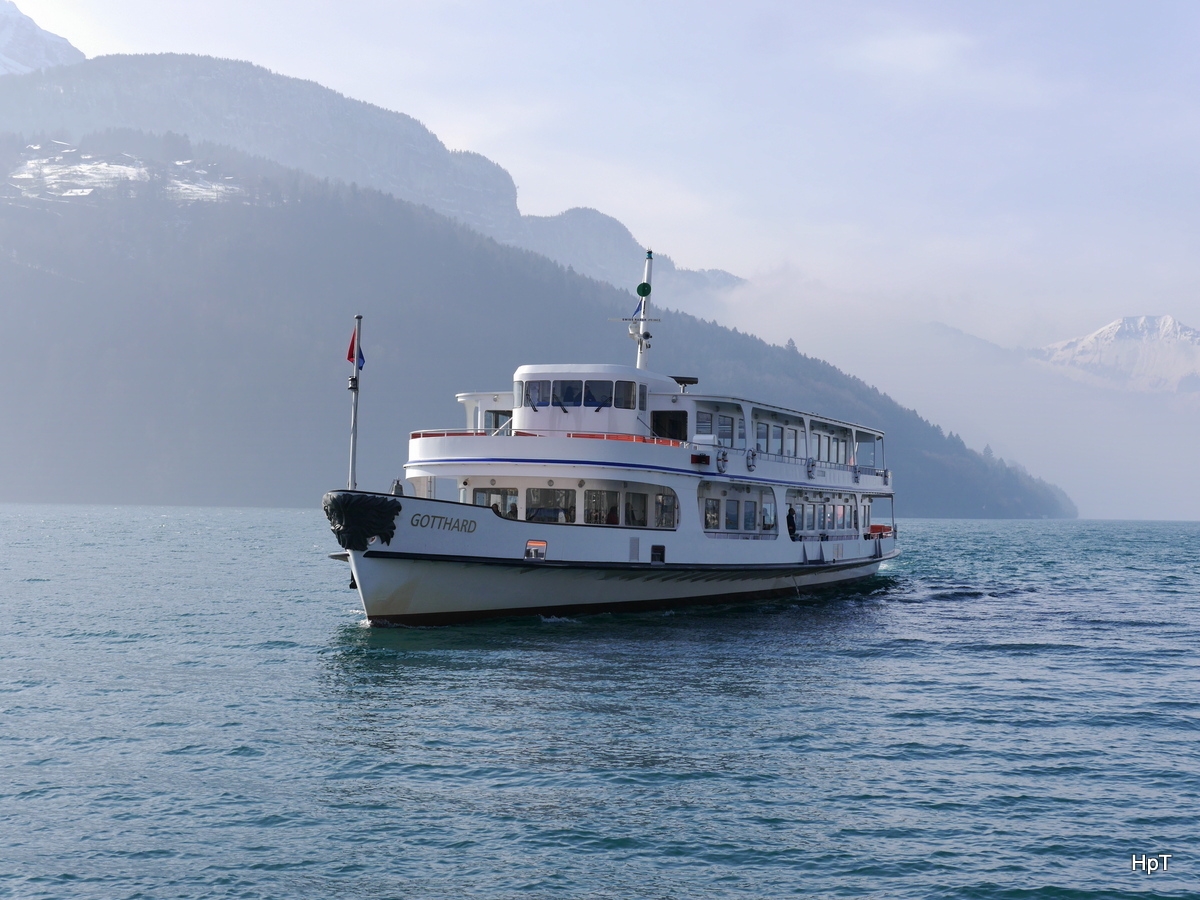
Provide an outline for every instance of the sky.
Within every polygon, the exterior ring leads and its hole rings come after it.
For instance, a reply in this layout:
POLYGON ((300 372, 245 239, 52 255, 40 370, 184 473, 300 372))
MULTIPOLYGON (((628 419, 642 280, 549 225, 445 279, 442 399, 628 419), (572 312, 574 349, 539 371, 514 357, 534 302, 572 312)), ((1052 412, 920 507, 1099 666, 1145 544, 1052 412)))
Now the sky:
POLYGON ((643 242, 688 268, 722 268, 755 280, 761 289, 742 298, 747 322, 769 328, 772 312, 814 297, 877 321, 894 317, 942 322, 1005 346, 1038 346, 1088 333, 1123 315, 1169 315, 1200 328, 1200 2, 1163 0, 1150 4, 1088 0, 977 2, 879 2, 610 0, 604 3, 527 0, 207 0, 203 4, 137 0, 18 0, 19 9, 87 54, 185 52, 244 59, 416 117, 452 148, 478 151, 513 173, 523 213, 544 214, 587 205, 617 217, 643 242))

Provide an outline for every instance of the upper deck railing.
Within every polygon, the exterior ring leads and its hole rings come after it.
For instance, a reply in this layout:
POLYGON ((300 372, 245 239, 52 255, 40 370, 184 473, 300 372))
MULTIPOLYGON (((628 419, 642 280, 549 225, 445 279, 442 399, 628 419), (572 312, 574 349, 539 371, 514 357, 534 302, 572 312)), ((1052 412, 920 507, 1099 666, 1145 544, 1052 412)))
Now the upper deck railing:
POLYGON ((541 430, 536 432, 511 430, 506 426, 495 430, 479 429, 448 429, 432 431, 418 431, 410 433, 411 439, 455 437, 560 437, 618 441, 684 448, 715 454, 719 450, 740 454, 754 460, 767 460, 806 467, 808 477, 814 478, 816 469, 829 469, 851 473, 856 484, 863 475, 883 478, 885 486, 890 480, 890 470, 871 466, 819 460, 812 457, 795 457, 749 448, 734 448, 642 435, 605 432, 584 432, 541 430))

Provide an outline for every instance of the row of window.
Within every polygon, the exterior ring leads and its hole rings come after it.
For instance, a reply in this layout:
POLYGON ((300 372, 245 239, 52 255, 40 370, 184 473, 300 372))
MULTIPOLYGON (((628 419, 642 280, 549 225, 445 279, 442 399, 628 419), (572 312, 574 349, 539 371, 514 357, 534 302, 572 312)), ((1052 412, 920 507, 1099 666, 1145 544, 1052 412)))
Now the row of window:
MULTIPOLYGON (((809 454, 804 429, 773 425, 767 422, 755 422, 755 449, 761 452, 774 454, 780 456, 806 458, 809 454)), ((746 447, 745 418, 728 416, 697 410, 696 433, 702 435, 715 435, 717 446, 735 447, 735 423, 736 427, 736 447, 746 447)), ((845 464, 848 456, 848 440, 830 434, 814 432, 811 437, 812 455, 817 460, 845 464)))
POLYGON ((553 406, 566 411, 571 408, 587 407, 598 410, 609 407, 646 410, 648 390, 646 385, 630 381, 588 380, 530 380, 525 382, 515 381, 513 394, 518 406, 537 408, 553 406))
MULTIPOLYGON (((851 504, 818 504, 798 503, 791 506, 795 513, 795 529, 799 531, 857 530, 858 526, 858 508, 851 504)), ((864 516, 869 516, 869 507, 865 507, 864 516)))
POLYGON ((704 527, 706 531, 720 530, 753 532, 761 530, 770 532, 775 530, 775 501, 762 499, 762 519, 759 518, 759 500, 748 500, 704 498, 704 527))
MULTIPOLYGON (((524 518, 528 521, 562 524, 622 525, 634 527, 676 528, 678 504, 675 493, 667 487, 652 492, 630 490, 583 490, 582 520, 577 519, 577 491, 573 489, 541 488, 526 488, 524 518)), ((475 506, 489 506, 500 515, 512 519, 519 519, 517 488, 490 488, 474 489, 473 502, 475 506)))

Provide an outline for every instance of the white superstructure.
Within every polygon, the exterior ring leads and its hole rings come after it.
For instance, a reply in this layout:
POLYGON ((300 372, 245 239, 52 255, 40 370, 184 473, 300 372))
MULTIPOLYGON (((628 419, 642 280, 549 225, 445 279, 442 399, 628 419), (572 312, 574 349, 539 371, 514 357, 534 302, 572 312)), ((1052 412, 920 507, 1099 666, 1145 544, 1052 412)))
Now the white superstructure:
POLYGON ((457 395, 466 412, 466 428, 412 433, 404 476, 389 495, 347 490, 326 494, 325 509, 349 560, 366 612, 373 624, 439 624, 481 617, 527 613, 571 614, 787 595, 812 587, 867 577, 898 552, 891 506, 892 480, 885 464, 881 431, 771 404, 695 391, 696 379, 655 374, 647 368, 648 276, 629 330, 638 344, 638 366, 565 364, 520 366, 510 389, 457 395), (436 479, 454 479, 458 501, 434 499, 436 479))

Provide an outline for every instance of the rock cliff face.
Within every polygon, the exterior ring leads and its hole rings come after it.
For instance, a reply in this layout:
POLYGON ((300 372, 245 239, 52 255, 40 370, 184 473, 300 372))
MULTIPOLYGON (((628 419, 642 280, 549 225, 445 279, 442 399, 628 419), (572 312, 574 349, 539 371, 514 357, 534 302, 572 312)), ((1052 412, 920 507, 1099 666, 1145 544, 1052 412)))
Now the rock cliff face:
POLYGON ((0 0, 0 75, 25 73, 44 68, 81 62, 86 57, 64 38, 41 29, 32 19, 22 13, 11 0, 0 0))
POLYGON ((1119 319, 1086 336, 1056 343, 1035 353, 1036 357, 1086 378, 1127 390, 1157 392, 1200 392, 1200 332, 1180 323, 1170 316, 1142 316, 1119 319))

